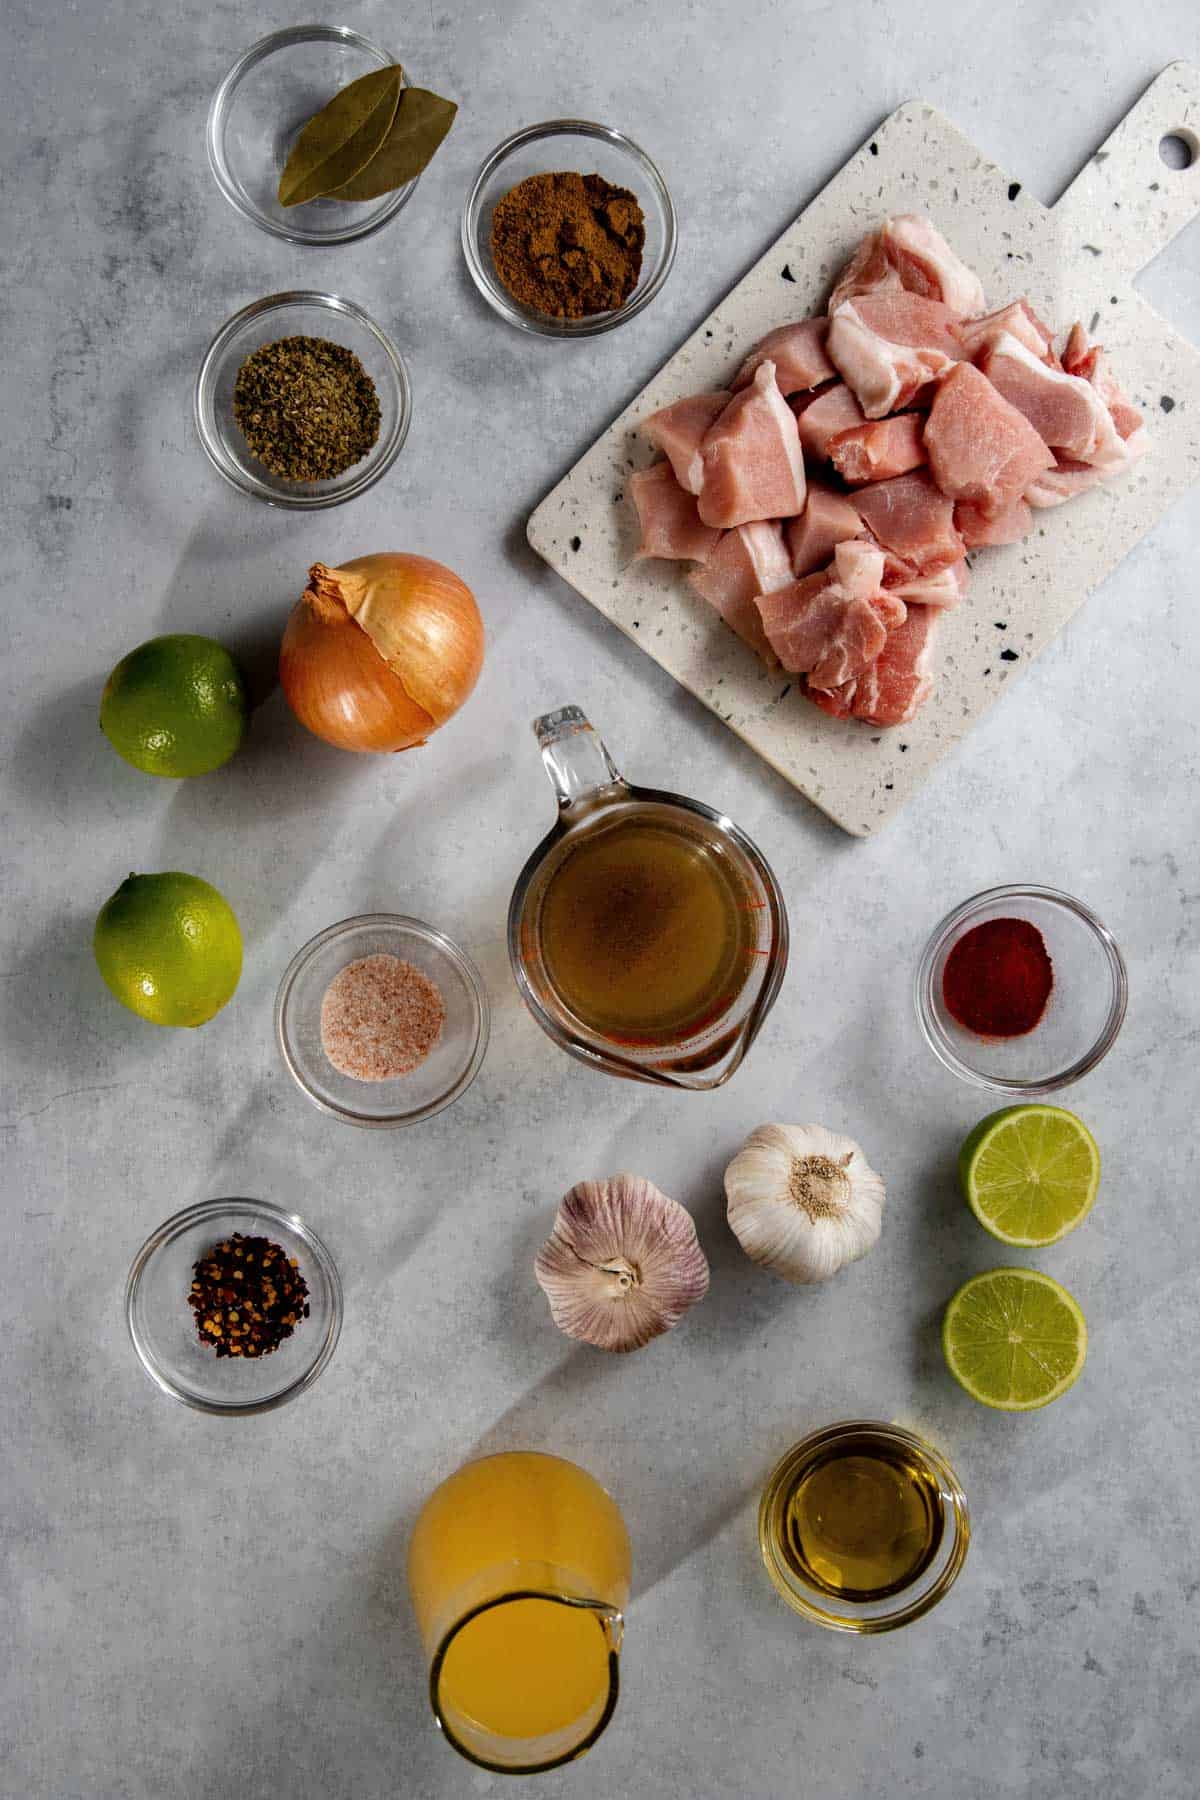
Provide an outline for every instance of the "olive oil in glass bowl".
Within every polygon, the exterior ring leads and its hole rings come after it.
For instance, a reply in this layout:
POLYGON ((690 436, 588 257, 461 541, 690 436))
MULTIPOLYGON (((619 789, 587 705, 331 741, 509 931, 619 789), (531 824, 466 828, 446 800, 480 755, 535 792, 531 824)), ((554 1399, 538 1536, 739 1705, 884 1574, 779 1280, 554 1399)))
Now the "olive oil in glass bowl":
POLYGON ((910 1432, 880 1421, 855 1421, 829 1427, 802 1440, 775 1467, 762 1496, 758 1524, 761 1554, 774 1586, 796 1612, 830 1628, 867 1635, 893 1629, 921 1616, 943 1597, 963 1565, 970 1537, 966 1501, 956 1476, 941 1454, 910 1432))

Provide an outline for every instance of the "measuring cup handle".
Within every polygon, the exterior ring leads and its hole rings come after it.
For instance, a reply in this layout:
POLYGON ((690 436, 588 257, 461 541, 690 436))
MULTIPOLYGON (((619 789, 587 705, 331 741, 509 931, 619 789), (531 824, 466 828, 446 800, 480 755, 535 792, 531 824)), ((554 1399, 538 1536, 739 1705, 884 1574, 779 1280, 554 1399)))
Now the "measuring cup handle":
POLYGON ((533 729, 561 811, 581 801, 626 785, 603 741, 577 706, 566 706, 540 717, 533 722, 533 729))

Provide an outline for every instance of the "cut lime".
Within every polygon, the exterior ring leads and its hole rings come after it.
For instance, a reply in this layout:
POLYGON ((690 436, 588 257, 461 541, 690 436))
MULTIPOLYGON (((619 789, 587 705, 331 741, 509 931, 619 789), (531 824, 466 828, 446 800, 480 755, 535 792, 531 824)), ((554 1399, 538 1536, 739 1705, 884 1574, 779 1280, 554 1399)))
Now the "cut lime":
POLYGON ((1037 1104, 1011 1106, 989 1115, 974 1128, 960 1150, 959 1173, 963 1192, 977 1219, 991 1234, 1006 1244, 1024 1247, 1046 1246, 1059 1240, 1081 1223, 1093 1204, 1100 1177, 1100 1152, 1088 1129, 1074 1114, 1062 1108, 1037 1104))
POLYGON ((1067 1290, 1051 1278, 1030 1268, 1001 1268, 970 1278, 948 1304, 941 1329, 943 1350, 950 1373, 973 1398, 986 1406, 1004 1410, 1034 1410, 1054 1400, 1073 1384, 1085 1363, 1088 1331, 1081 1309, 1067 1290))

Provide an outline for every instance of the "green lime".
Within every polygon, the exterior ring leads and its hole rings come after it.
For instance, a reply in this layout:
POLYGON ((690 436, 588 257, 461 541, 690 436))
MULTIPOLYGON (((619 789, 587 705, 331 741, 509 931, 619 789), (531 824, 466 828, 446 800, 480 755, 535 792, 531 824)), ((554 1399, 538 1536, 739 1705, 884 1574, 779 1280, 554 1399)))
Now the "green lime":
POLYGON ((1088 1327, 1077 1303, 1065 1287, 1037 1270, 1009 1266, 978 1275, 965 1282, 948 1304, 942 1324, 942 1347, 950 1373, 976 1401, 999 1410, 1033 1410, 1049 1403, 1071 1387, 1085 1363, 1088 1327))
POLYGON ((95 925, 93 947, 100 973, 116 998, 141 1017, 161 1026, 196 1027, 208 1021, 226 1004, 236 990, 242 967, 242 937, 236 916, 223 896, 203 879, 179 871, 143 875, 131 874, 102 907, 95 925))
POLYGON ((101 699, 99 724, 117 753, 139 770, 157 776, 179 778, 207 773, 225 763, 239 747, 246 728, 248 705, 242 674, 227 650, 214 640, 199 635, 173 634, 150 639, 121 660, 110 674, 101 699))
POLYGON ((1100 1153, 1091 1133, 1073 1113, 1061 1108, 1036 1103, 1003 1108, 982 1120, 967 1137, 959 1154, 959 1176, 965 1198, 980 1223, 994 1236, 1010 1246, 1032 1247, 1053 1244, 1075 1228, 1091 1210, 1100 1178, 1100 1153))

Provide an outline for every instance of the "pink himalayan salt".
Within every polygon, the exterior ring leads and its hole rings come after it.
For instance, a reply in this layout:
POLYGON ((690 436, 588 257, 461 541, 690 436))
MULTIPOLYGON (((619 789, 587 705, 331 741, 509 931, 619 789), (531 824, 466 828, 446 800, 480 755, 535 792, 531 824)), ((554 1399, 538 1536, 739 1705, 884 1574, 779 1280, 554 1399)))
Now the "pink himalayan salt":
POLYGON ((321 1011, 322 1046, 330 1063, 342 1074, 361 1081, 382 1081, 408 1074, 426 1059, 441 1035, 447 1010, 439 988, 415 966, 393 955, 380 953, 351 962, 336 975, 324 994, 321 1011))

